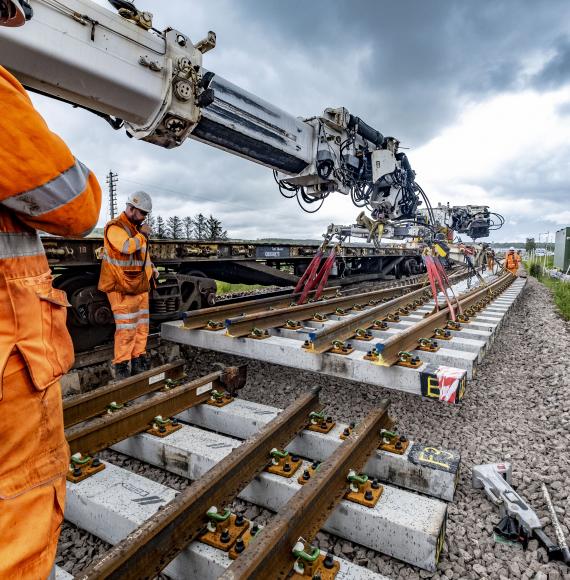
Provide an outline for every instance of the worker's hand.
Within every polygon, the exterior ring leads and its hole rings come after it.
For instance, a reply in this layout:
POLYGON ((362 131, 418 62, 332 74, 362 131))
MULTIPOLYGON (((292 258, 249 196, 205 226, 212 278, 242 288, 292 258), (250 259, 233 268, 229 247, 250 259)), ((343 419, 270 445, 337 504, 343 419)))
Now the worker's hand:
POLYGON ((144 236, 148 238, 152 231, 150 226, 146 223, 144 223, 140 228, 140 234, 141 232, 144 236))
POLYGON ((153 276, 157 281, 158 279, 160 274, 157 268, 153 265, 153 276))

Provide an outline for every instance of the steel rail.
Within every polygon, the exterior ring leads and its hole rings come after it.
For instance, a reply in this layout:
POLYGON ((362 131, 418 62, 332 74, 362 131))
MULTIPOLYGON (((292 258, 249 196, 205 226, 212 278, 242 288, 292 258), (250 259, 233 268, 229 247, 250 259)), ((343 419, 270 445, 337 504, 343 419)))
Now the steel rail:
POLYGON ((87 393, 63 400, 64 424, 66 428, 95 416, 104 412, 109 404, 114 402, 121 404, 163 387, 167 381, 180 379, 183 375, 184 362, 180 360, 150 370, 126 379, 112 383, 87 393))
POLYGON ((262 329, 273 328, 286 324, 289 320, 299 322, 310 319, 316 314, 328 314, 333 313, 338 309, 348 310, 358 306, 369 306, 374 300, 391 299, 401 296, 412 296, 414 292, 406 293, 406 289, 424 285, 420 284, 414 284, 409 286, 377 290, 369 292, 334 298, 325 301, 284 308, 263 313, 253 314, 247 316, 229 319, 225 321, 228 335, 235 337, 244 336, 250 334, 254 328, 262 329))
POLYGON ((375 320, 384 318, 403 307, 408 303, 418 300, 428 299, 427 289, 424 287, 414 291, 395 298, 382 304, 367 309, 356 315, 339 322, 326 328, 309 333, 308 338, 310 342, 308 351, 320 354, 332 349, 334 341, 344 341, 354 337, 358 329, 366 329, 373 325, 375 320))
POLYGON ((167 418, 208 400, 212 391, 219 383, 221 375, 220 371, 176 387, 166 392, 153 393, 145 400, 139 401, 107 414, 84 422, 65 429, 65 435, 72 454, 79 452, 84 455, 90 455, 102 450, 122 440, 146 430, 150 425, 155 417, 160 415, 167 418))
MULTIPOLYGON (((410 297, 413 302, 414 288, 427 288, 427 277, 425 282, 421 281, 410 284, 388 288, 383 288, 367 292, 338 297, 319 302, 296 306, 234 318, 226 319, 227 334, 233 337, 245 336, 251 333, 253 329, 267 329, 284 325, 289 321, 300 322, 310 319, 316 314, 330 314, 339 308, 345 310, 351 309, 358 305, 364 307, 372 306, 374 302, 382 299, 389 300, 402 296, 410 297)), ((452 276, 453 280, 460 278, 466 274, 459 272, 452 276)), ((371 312, 367 307, 366 312, 371 312)))
MULTIPOLYGON (((254 313, 262 313, 268 310, 287 308, 296 298, 300 297, 300 294, 290 294, 286 296, 262 298, 227 305, 223 304, 216 306, 195 311, 189 311, 184 314, 184 327, 188 329, 197 329, 205 327, 211 321, 221 323, 225 320, 254 313)), ((427 274, 420 274, 409 278, 405 281, 397 280, 389 281, 382 284, 382 291, 399 289, 404 290, 427 282, 427 274)), ((326 299, 340 292, 340 286, 325 288, 323 295, 326 299)), ((309 298, 314 295, 315 291, 311 291, 309 298)))
MULTIPOLYGON (((321 354, 333 348, 333 341, 345 341, 354 337, 358 329, 366 329, 373 325, 374 321, 380 319, 384 318, 401 308, 406 307, 407 303, 417 300, 423 301, 431 296, 429 292, 429 287, 423 286, 417 290, 405 294, 390 301, 372 308, 367 309, 357 315, 353 316, 321 330, 317 330, 308 334, 309 344, 307 350, 317 354, 321 354)), ((450 278, 451 283, 462 279, 468 275, 468 272, 461 272, 450 278)))
POLYGON ((377 409, 373 410, 356 428, 329 458, 325 460, 307 483, 294 495, 239 557, 230 566, 220 578, 224 580, 271 579, 286 578, 292 570, 295 559, 292 553, 292 548, 300 537, 310 544, 330 514, 342 499, 347 489, 347 476, 350 469, 361 470, 370 456, 379 445, 381 440, 381 430, 388 427, 391 423, 388 414, 389 401, 384 400, 377 409))
POLYGON ((235 497, 267 465, 271 448, 283 448, 306 426, 309 413, 320 408, 318 395, 321 387, 315 387, 308 393, 302 395, 289 407, 283 411, 254 436, 246 441, 211 469, 206 476, 194 482, 167 505, 92 564, 77 577, 81 580, 92 580, 104 578, 129 579, 136 580, 155 577, 195 538, 204 525, 207 510, 212 506, 223 507, 235 497))
MULTIPOLYGON (((225 305, 221 305, 197 310, 184 313, 184 327, 188 329, 196 329, 201 328, 207 325, 209 321, 222 322, 229 317, 242 315, 274 308, 281 308, 289 305, 302 295, 299 293, 296 294, 292 293, 285 296, 263 298, 225 305)), ((340 290, 339 286, 325 288, 323 295, 325 297, 333 296, 340 290)), ((315 291, 310 293, 309 298, 315 294, 315 291)))
MULTIPOLYGON (((450 319, 450 311, 447 307, 443 309, 433 313, 404 331, 393 336, 383 343, 376 343, 375 347, 380 356, 377 363, 386 366, 391 366, 399 360, 399 352, 413 350, 417 347, 419 338, 432 338, 436 329, 445 326, 450 319)), ((484 287, 457 297, 461 308, 469 315, 473 315, 470 309, 478 309, 482 306, 482 302, 493 298, 505 290, 513 281, 514 277, 507 275, 484 287)))

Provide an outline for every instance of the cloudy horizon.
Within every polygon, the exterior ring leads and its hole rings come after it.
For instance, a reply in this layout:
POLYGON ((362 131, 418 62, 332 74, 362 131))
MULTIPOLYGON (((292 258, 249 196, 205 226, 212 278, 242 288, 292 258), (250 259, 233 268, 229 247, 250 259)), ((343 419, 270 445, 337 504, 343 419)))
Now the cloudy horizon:
MULTIPOLYGON (((458 3, 442 0, 420 3, 409 0, 393 3, 364 0, 357 2, 324 1, 275 3, 246 0, 236 3, 229 0, 157 3, 150 0, 137 0, 137 7, 153 12, 157 29, 174 26, 196 41, 213 29, 217 34, 217 47, 203 57, 205 67, 292 114, 304 117, 320 114, 327 107, 343 106, 385 134, 399 138, 431 203, 484 204, 505 216, 506 225, 486 241, 524 242, 527 237, 543 238, 570 223, 569 184, 570 172, 570 37, 566 24, 570 16, 570 4, 562 0, 530 1, 504 0, 458 3)), ((307 216, 293 201, 281 197, 269 169, 192 140, 172 151, 126 138, 124 131, 115 132, 98 116, 34 94, 33 101, 52 129, 64 138, 76 156, 93 169, 106 191, 105 178, 110 169, 119 174, 119 201, 121 206, 131 191, 145 188, 153 197, 156 216, 193 215, 200 212, 218 217, 231 237, 252 239, 268 237, 319 238, 329 223, 351 223, 359 212, 344 195, 331 195, 319 213, 307 216)), ((99 226, 109 217, 105 202, 99 226)))

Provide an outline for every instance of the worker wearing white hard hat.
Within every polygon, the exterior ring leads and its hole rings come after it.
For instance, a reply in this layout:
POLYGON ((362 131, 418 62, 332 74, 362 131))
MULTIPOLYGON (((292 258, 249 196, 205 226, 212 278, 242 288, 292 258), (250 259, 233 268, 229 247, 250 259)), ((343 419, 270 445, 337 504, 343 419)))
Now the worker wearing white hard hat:
POLYGON ((512 274, 516 276, 519 268, 520 262, 519 258, 515 253, 515 248, 511 246, 509 249, 507 254, 505 258, 505 269, 512 274))
POLYGON ((151 228, 145 221, 152 208, 152 201, 150 195, 142 190, 131 194, 128 198, 125 210, 119 217, 108 222, 105 227, 104 240, 104 252, 98 289, 106 292, 112 309, 116 325, 113 366, 115 379, 123 379, 148 369, 149 365, 146 356, 146 346, 149 328, 149 292, 153 278, 158 278, 158 272, 151 261, 148 249, 148 238, 151 233, 151 228))

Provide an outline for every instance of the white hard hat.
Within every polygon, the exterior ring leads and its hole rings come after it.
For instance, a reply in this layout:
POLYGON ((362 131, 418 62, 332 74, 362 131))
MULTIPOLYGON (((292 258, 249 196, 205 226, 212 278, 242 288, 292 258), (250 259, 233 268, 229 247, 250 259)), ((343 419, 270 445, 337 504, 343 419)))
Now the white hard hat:
POLYGON ((152 202, 151 198, 149 194, 143 191, 138 191, 131 194, 128 199, 127 203, 138 209, 147 213, 150 213, 152 210, 152 202))
POLYGON ((510 247, 509 250, 509 251, 513 251, 516 249, 514 247, 510 247))
POLYGON ((26 16, 23 8, 18 0, 0 0, 0 26, 15 27, 22 26, 26 20, 26 16))

